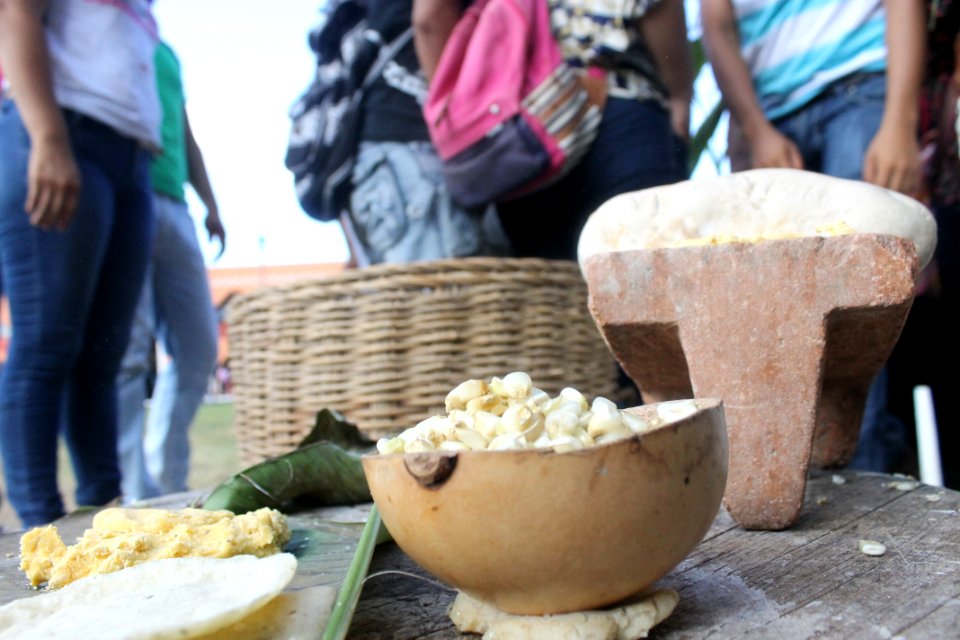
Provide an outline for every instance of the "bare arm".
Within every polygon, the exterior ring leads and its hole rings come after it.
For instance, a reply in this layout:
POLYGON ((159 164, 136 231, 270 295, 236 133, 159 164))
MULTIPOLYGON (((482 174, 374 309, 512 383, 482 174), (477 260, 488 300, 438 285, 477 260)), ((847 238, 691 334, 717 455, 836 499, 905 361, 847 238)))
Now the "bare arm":
POLYGON ((684 140, 689 140, 690 112, 690 103, 693 93, 693 79, 692 58, 686 30, 686 21, 683 0, 664 0, 652 8, 640 21, 640 32, 651 52, 669 92, 671 120, 674 131, 684 140))
POLYGON ((220 250, 217 257, 221 256, 225 249, 225 230, 219 215, 218 205, 215 198, 200 148, 194 136, 185 109, 183 116, 188 169, 188 181, 208 210, 205 220, 205 227, 211 240, 215 237, 220 240, 220 250))
POLYGON ((919 186, 920 172, 919 145, 917 138, 919 99, 924 69, 925 32, 924 27, 925 8, 922 0, 884 0, 887 15, 886 42, 888 51, 887 86, 883 117, 878 131, 868 148, 864 162, 863 176, 866 181, 909 194, 915 193, 919 186))
POLYGON ((414 30, 414 41, 416 53, 421 67, 428 81, 432 78, 437 66, 444 47, 454 27, 462 14, 461 0, 413 0, 412 23, 414 30))
POLYGON ((724 100, 733 115, 741 125, 744 136, 750 147, 753 167, 776 167, 803 168, 802 157, 795 144, 776 130, 766 117, 759 103, 753 84, 751 73, 741 54, 739 33, 733 8, 729 0, 701 0, 701 12, 704 30, 704 44, 724 100))
POLYGON ((0 59, 31 142, 27 181, 27 198, 24 206, 32 224, 45 228, 66 228, 75 211, 81 183, 80 174, 71 150, 67 128, 60 109, 55 100, 51 78, 49 57, 41 19, 47 3, 40 0, 0 0, 0 59))

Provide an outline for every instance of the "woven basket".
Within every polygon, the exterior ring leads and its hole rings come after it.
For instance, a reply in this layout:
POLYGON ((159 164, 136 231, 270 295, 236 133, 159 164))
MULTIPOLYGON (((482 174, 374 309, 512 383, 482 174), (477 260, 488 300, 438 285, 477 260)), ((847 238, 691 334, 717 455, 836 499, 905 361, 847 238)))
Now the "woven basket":
POLYGON ((325 407, 339 411, 372 438, 393 434, 444 410, 445 395, 466 379, 502 376, 513 371, 528 371, 536 385, 553 395, 570 385, 590 397, 601 395, 612 399, 616 391, 616 365, 587 310, 587 289, 576 263, 529 259, 473 258, 371 267, 258 291, 237 298, 228 305, 228 329, 236 410, 235 425, 240 460, 247 465, 291 450, 312 427, 317 411, 325 407))

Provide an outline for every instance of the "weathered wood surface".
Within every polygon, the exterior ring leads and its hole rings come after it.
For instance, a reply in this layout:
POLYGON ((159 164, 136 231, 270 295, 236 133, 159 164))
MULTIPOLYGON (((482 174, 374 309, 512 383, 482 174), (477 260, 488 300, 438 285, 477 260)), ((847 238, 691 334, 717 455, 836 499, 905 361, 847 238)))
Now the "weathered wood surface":
MULTIPOLYGON (((778 532, 741 530, 722 512, 705 539, 684 562, 658 584, 678 590, 681 601, 670 618, 651 632, 650 638, 691 640, 703 638, 774 638, 781 640, 816 638, 892 638, 917 639, 960 638, 960 493, 923 485, 894 487, 900 478, 878 474, 814 472, 808 485, 800 521, 789 530, 778 532), (861 538, 882 542, 888 550, 883 557, 868 557, 857 549, 861 538)), ((456 592, 432 581, 393 544, 381 546, 374 558, 349 637, 355 640, 387 640, 471 638, 457 633, 445 612, 456 592)))
MULTIPOLYGON (((835 484, 832 474, 820 472, 811 477, 801 518, 796 526, 783 532, 744 531, 722 512, 701 545, 659 585, 679 590, 681 601, 671 617, 649 635, 655 639, 748 638, 786 640, 813 638, 902 638, 908 640, 960 638, 960 493, 922 485, 904 490, 891 487, 900 479, 884 475, 841 472, 845 484, 835 484), (886 544, 887 552, 883 557, 867 557, 858 551, 859 539, 872 539, 886 544)), ((445 613, 456 593, 428 576, 392 543, 381 546, 374 557, 349 636, 357 640, 392 640, 477 638, 458 634, 445 613)), ((0 603, 31 594, 18 567, 18 535, 0 536, 0 603)), ((90 513, 57 523, 65 539, 72 540, 89 524, 90 513)))

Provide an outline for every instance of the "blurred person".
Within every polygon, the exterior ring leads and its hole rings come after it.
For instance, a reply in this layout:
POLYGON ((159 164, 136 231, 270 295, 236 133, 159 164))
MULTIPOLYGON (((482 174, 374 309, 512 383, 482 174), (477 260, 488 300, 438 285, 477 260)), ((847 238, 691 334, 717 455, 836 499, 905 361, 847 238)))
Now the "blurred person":
MULTIPOLYGON (((496 204, 499 217, 516 256, 576 260, 578 238, 588 216, 605 201, 618 194, 679 181, 687 177, 687 148, 693 73, 682 0, 653 0, 602 2, 595 0, 548 0, 553 29, 567 62, 576 68, 598 67, 606 71, 607 98, 598 134, 585 157, 557 182, 530 194, 496 204)), ((444 46, 463 9, 461 0, 414 0, 415 41, 420 62, 429 78, 435 71, 444 46)))
MULTIPOLYGON (((960 156, 958 152, 957 124, 960 93, 960 68, 957 63, 960 52, 960 4, 955 0, 930 0, 926 36, 926 66, 920 100, 919 135, 921 144, 922 180, 921 198, 932 210, 938 225, 937 245, 934 259, 921 276, 915 301, 888 364, 890 409, 908 426, 908 434, 915 431, 913 389, 918 385, 928 385, 933 393, 944 484, 952 488, 960 488, 960 436, 954 426, 959 418, 951 396, 954 379, 950 366, 960 354, 959 336, 956 329, 960 324, 960 311, 958 303, 958 267, 960 263, 960 156)), ((915 474, 919 471, 914 461, 894 470, 915 474)))
POLYGON ((153 72, 153 54, 159 37, 148 1, 130 0, 107 3, 84 0, 6 0, 0 3, 0 61, 10 90, 0 106, 0 260, 13 323, 8 360, 0 379, 0 439, 8 498, 25 528, 46 523, 65 514, 57 482, 57 444, 62 429, 77 480, 76 503, 81 506, 103 505, 120 496, 120 471, 117 456, 116 378, 146 270, 154 220, 148 173, 150 153, 159 148, 160 109, 153 72))
MULTIPOLYGON (((914 196, 921 182, 917 134, 919 96, 924 52, 922 0, 701 0, 704 42, 719 88, 749 152, 750 166, 804 169, 842 178, 861 180, 914 196)), ((906 454, 907 445, 906 427, 887 408, 887 370, 885 366, 872 382, 865 407, 858 448, 850 467, 887 472, 906 454)))
MULTIPOLYGON (((474 210, 465 208, 452 199, 445 185, 439 158, 430 140, 422 110, 428 84, 420 69, 412 38, 384 68, 368 89, 361 106, 360 142, 353 171, 349 208, 340 218, 356 266, 485 255, 508 255, 510 249, 493 207, 474 210)), ((367 0, 367 25, 379 34, 383 42, 390 43, 411 27, 412 0, 367 0)))
POLYGON ((842 178, 859 179, 908 194, 914 194, 919 184, 919 160, 916 132, 923 53, 923 8, 920 0, 845 0, 789 2, 785 0, 701 0, 704 43, 723 98, 741 128, 750 152, 751 168, 784 167, 815 171, 842 178))
POLYGON ((186 490, 190 456, 188 431, 206 392, 215 367, 218 346, 217 322, 208 282, 206 267, 185 197, 185 184, 190 183, 206 208, 205 227, 210 236, 219 240, 221 255, 225 246, 225 231, 199 146, 193 134, 187 115, 179 60, 170 45, 161 41, 155 55, 156 79, 163 115, 161 128, 163 152, 152 160, 150 172, 156 214, 153 250, 131 335, 118 378, 119 400, 119 447, 124 501, 133 501, 186 490), (155 338, 170 360, 158 371, 146 420, 144 405, 152 369, 155 338))

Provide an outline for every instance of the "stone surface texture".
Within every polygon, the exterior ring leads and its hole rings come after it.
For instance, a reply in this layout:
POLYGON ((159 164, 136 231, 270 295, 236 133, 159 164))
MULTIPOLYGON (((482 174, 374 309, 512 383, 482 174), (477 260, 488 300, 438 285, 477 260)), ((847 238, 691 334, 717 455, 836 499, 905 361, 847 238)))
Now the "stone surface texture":
POLYGON ((729 476, 723 502, 737 523, 743 528, 777 530, 793 526, 800 514, 809 465, 828 467, 847 463, 855 448, 869 383, 885 362, 898 337, 914 297, 919 262, 912 241, 888 235, 856 234, 705 246, 618 251, 592 255, 582 263, 590 294, 590 310, 611 351, 640 389, 646 402, 693 397, 723 399, 730 447, 729 476))

